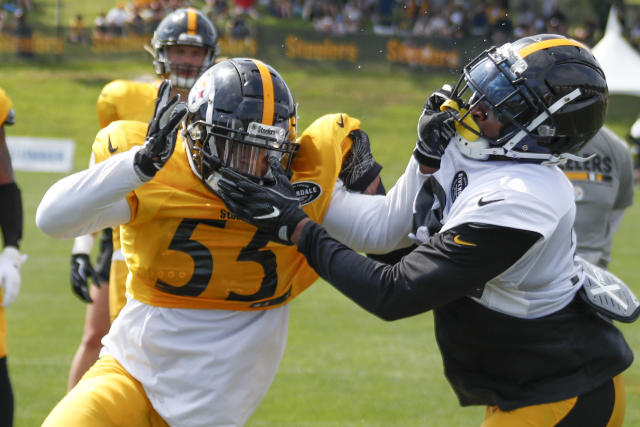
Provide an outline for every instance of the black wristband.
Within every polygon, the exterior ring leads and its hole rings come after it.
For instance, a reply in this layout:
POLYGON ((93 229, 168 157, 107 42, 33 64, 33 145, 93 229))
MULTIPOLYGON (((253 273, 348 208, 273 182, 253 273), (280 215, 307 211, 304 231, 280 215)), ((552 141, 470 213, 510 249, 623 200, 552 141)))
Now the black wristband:
POLYGON ((435 157, 429 157, 418 151, 418 149, 414 149, 413 154, 413 155, 419 163, 419 164, 427 167, 436 168, 440 168, 440 159, 435 157))
POLYGON ((361 176, 356 180, 349 184, 345 183, 345 186, 348 190, 362 193, 374 180, 379 174, 382 168, 381 165, 374 161, 373 165, 361 176))
POLYGON ((0 185, 0 206, 3 206, 0 210, 0 227, 2 231, 5 246, 13 246, 19 249, 19 244, 22 237, 23 223, 23 213, 21 195, 20 190, 15 182, 0 185))
POLYGON ((134 168, 137 169, 138 174, 141 178, 144 176, 150 178, 154 177, 157 171, 156 167, 154 165, 152 160, 147 156, 142 153, 143 149, 141 149, 135 154, 134 161, 134 168))

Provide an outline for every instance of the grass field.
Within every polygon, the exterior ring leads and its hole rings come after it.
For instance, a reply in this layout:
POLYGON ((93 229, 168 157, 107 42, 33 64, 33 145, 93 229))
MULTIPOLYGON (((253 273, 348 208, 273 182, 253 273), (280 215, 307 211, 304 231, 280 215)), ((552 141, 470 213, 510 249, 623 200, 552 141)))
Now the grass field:
MULTIPOLYGON (((442 372, 441 359, 434 340, 432 315, 428 313, 392 323, 383 322, 365 312, 320 281, 292 302, 288 347, 275 382, 258 410, 249 422, 249 426, 438 426, 447 427, 480 425, 484 408, 460 408, 442 372)), ((81 336, 85 306, 71 293, 68 276, 71 242, 49 239, 35 227, 34 218, 36 207, 47 188, 63 175, 19 172, 17 178, 22 189, 25 208, 25 236, 22 250, 30 256, 23 268, 23 287, 20 297, 8 310, 9 323, 10 371, 16 396, 16 427, 36 427, 65 392, 69 364, 81 336)), ((384 167, 382 176, 388 187, 401 174, 415 142, 415 123, 425 96, 451 76, 410 74, 402 70, 341 69, 300 67, 285 62, 278 68, 291 87, 300 105, 300 123, 303 128, 322 113, 343 111, 361 119, 372 140, 375 155, 384 167)), ((102 86, 113 78, 134 78, 152 71, 149 62, 143 57, 140 62, 94 63, 72 64, 46 68, 20 64, 0 67, 0 84, 13 98, 17 115, 17 125, 8 128, 8 134, 73 138, 76 142, 75 169, 84 168, 88 161, 90 143, 97 130, 95 100, 102 86)), ((629 283, 640 295, 640 272, 637 261, 640 257, 640 209, 637 204, 628 211, 616 238, 611 269, 629 283)), ((640 98, 613 97, 608 122, 619 135, 625 135, 640 108, 640 98)), ((627 426, 640 426, 640 365, 636 362, 627 373, 627 426)), ((640 331, 637 324, 622 326, 633 349, 640 354, 640 331)))

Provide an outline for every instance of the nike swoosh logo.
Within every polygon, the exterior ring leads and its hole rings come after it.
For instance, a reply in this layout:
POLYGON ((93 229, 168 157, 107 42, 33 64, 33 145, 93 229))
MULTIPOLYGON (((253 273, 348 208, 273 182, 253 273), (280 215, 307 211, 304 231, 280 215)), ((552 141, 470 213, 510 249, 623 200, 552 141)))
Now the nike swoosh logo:
POLYGON ((485 206, 485 205, 497 202, 503 201, 505 199, 503 199, 483 200, 482 196, 478 201, 478 206, 485 206))
POLYGON ((341 128, 344 128, 344 122, 342 114, 340 116, 340 121, 336 122, 341 128))
POLYGON ((280 211, 277 207, 273 206, 272 208, 273 210, 271 213, 260 216, 254 217, 256 219, 266 219, 278 217, 280 215, 280 211))
POLYGON ((468 246, 477 246, 477 244, 465 241, 461 239, 459 234, 455 236, 453 240, 456 244, 468 246))
POLYGON ((110 153, 113 153, 117 151, 118 147, 113 147, 113 146, 110 139, 110 134, 108 137, 108 149, 110 153))

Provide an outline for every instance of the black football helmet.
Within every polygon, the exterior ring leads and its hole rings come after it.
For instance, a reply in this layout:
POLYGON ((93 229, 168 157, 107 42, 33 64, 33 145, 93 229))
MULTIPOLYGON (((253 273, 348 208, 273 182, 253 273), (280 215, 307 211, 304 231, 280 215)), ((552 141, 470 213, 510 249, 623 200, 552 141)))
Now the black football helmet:
POLYGON ((196 80, 202 73, 213 65, 219 52, 218 37, 215 28, 209 19, 201 12, 192 8, 180 8, 169 14, 159 23, 153 35, 150 46, 145 46, 152 56, 155 72, 164 79, 170 79, 174 87, 188 91, 196 80), (203 47, 206 51, 206 56, 199 68, 184 64, 172 64, 168 58, 167 47, 173 45, 181 45, 203 47), (190 77, 184 77, 180 75, 185 74, 190 77))
POLYGON ((183 130, 183 134, 192 170, 214 194, 218 191, 217 182, 221 168, 229 168, 255 181, 268 185, 272 183, 272 175, 267 162, 268 156, 275 156, 280 159, 284 169, 289 172, 294 155, 299 146, 297 142, 297 108, 291 92, 282 77, 270 66, 258 60, 246 58, 235 58, 218 63, 205 72, 194 85, 188 96, 188 112, 183 130))
POLYGON ((608 101, 608 88, 602 69, 588 48, 576 41, 559 35, 543 34, 524 38, 485 51, 466 65, 449 101, 440 108, 451 108, 458 111, 456 143, 465 155, 478 159, 511 159, 536 162, 559 163, 565 159, 584 160, 574 154, 592 138, 604 123, 608 101), (496 115, 502 126, 499 137, 491 138, 482 135, 470 112, 481 103, 485 103, 496 115))

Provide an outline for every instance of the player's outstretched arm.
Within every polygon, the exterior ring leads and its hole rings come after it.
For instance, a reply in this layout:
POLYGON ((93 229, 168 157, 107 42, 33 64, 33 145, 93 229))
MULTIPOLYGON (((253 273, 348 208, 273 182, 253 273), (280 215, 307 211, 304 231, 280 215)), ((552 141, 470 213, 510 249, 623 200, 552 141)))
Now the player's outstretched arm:
POLYGON ((124 223, 130 219, 131 213, 126 197, 128 193, 151 179, 158 170, 162 168, 173 152, 178 127, 187 112, 185 104, 179 101, 179 97, 169 98, 171 83, 166 81, 160 86, 154 115, 149 123, 144 145, 135 147, 126 152, 117 154, 87 169, 64 178, 54 184, 45 194, 36 212, 36 223, 43 232, 55 238, 71 238, 124 223))
POLYGON ((133 158, 140 147, 136 147, 128 151, 115 155, 87 169, 68 176, 56 182, 46 192, 37 209, 36 216, 36 224, 45 233, 55 238, 71 238, 128 222, 132 213, 126 199, 127 194, 144 183, 135 172, 133 166, 133 158))

